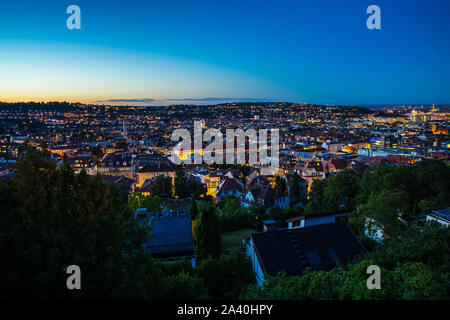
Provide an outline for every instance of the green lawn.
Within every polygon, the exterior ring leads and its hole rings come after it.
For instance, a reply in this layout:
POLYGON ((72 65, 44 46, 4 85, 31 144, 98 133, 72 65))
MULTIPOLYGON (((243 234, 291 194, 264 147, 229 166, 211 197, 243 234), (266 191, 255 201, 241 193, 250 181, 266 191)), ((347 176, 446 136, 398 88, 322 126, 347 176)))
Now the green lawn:
POLYGON ((229 232, 222 234, 222 245, 224 249, 229 249, 229 250, 242 248, 243 244, 242 240, 253 233, 258 232, 250 228, 247 229, 245 229, 232 232, 229 232))

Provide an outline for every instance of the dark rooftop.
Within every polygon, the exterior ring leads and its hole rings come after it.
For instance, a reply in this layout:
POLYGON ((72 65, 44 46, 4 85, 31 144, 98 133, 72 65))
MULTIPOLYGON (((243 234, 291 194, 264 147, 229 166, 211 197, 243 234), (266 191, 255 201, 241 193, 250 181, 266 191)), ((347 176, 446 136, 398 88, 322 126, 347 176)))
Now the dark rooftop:
POLYGON ((439 210, 433 211, 433 215, 439 218, 450 222, 450 209, 442 209, 444 210, 439 210))
POLYGON ((252 238, 262 263, 264 270, 269 274, 274 276, 283 271, 288 275, 300 275, 306 268, 310 267, 315 270, 330 270, 338 264, 345 265, 366 252, 364 248, 346 223, 331 223, 296 229, 288 229, 271 232, 253 234, 252 238))
POLYGON ((156 257, 166 257, 186 255, 192 255, 195 253, 195 249, 193 240, 191 220, 190 216, 182 214, 181 215, 171 214, 164 216, 160 214, 156 214, 152 220, 153 227, 151 231, 152 235, 145 244, 146 251, 156 257))

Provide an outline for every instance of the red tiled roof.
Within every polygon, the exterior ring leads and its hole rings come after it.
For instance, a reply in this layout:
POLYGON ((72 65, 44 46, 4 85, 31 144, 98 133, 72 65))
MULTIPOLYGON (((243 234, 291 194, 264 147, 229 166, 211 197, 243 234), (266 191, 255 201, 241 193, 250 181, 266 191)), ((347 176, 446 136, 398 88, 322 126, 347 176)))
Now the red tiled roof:
POLYGON ((399 155, 388 154, 386 158, 390 163, 397 164, 409 164, 410 162, 410 160, 403 156, 399 155))
POLYGON ((218 192, 217 190, 217 195, 226 190, 236 190, 239 192, 243 192, 243 187, 237 180, 233 178, 225 177, 225 178, 221 184, 220 184, 218 192))

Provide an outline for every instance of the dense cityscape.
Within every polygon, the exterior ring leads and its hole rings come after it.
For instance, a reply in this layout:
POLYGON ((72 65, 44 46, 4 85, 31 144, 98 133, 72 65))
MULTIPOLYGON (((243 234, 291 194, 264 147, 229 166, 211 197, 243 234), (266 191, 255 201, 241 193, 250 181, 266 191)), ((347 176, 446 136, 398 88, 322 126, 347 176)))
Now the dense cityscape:
MULTIPOLYGON (((142 171, 142 164, 151 163, 154 169, 162 163, 168 165, 171 151, 175 144, 171 139, 172 132, 179 128, 193 129, 194 121, 202 121, 204 130, 209 128, 228 129, 245 129, 276 128, 280 130, 280 175, 295 171, 306 178, 308 163, 319 161, 322 167, 317 171, 323 179, 326 174, 352 167, 363 167, 384 162, 392 164, 410 164, 423 159, 436 159, 447 160, 450 143, 448 135, 449 106, 399 106, 369 109, 360 107, 328 106, 286 103, 236 103, 207 106, 179 105, 163 107, 148 107, 89 105, 78 103, 56 103, 0 103, 2 176, 7 177, 9 170, 17 159, 22 145, 25 141, 37 147, 45 143, 55 161, 61 161, 65 154, 77 174, 83 167, 88 173, 128 177, 137 186, 143 185, 136 174, 142 171), (123 161, 116 167, 118 158, 123 161)), ((191 153, 203 153, 193 147, 191 153)))
POLYGON ((292 318, 306 315, 340 317, 392 314, 384 305, 404 311, 418 309, 429 312, 450 301, 450 18, 449 0, 376 1, 240 0, 215 1, 153 0, 76 1, 0 0, 0 301, 18 317, 23 310, 45 318, 54 310, 60 316, 94 317, 92 305, 98 308, 100 316, 125 310, 128 318, 141 307, 145 317, 185 319, 224 318, 292 318), (115 301, 106 307, 99 300, 115 301), (30 306, 27 301, 44 301, 30 306))
MULTIPOLYGON (((70 201, 81 202, 91 215, 101 217, 102 211, 123 210, 140 226, 150 226, 150 231, 137 246, 158 263, 156 268, 168 277, 161 283, 160 296, 145 290, 135 296, 162 299, 298 299, 406 299, 443 299, 448 297, 448 269, 442 269, 448 262, 448 232, 444 232, 449 223, 449 106, 397 106, 372 108, 281 103, 232 103, 202 106, 189 105, 157 106, 114 106, 59 102, 42 103, 0 103, 1 179, 5 195, 27 191, 22 197, 32 197, 23 203, 30 210, 49 210, 49 203, 41 201, 65 185, 58 185, 66 179, 89 183, 77 192, 84 194, 88 189, 93 195, 76 196, 70 201), (194 121, 201 121, 203 130, 210 128, 240 128, 245 129, 278 128, 280 132, 279 169, 272 175, 262 175, 259 163, 231 164, 174 164, 170 156, 175 143, 170 137, 176 128, 192 129, 194 121), (357 268, 371 264, 374 258, 383 261, 393 274, 419 269, 412 277, 422 279, 423 285, 403 288, 401 292, 393 292, 394 283, 380 294, 355 290, 366 274, 360 274, 341 286, 357 286, 349 292, 331 291, 327 296, 317 296, 320 291, 281 294, 275 289, 287 280, 291 286, 312 285, 310 277, 324 277, 322 285, 327 286, 328 277, 337 277, 342 281, 357 268), (117 190, 119 205, 114 209, 107 206, 97 211, 98 199, 113 197, 103 186, 117 190), (406 233, 423 252, 412 258, 408 241, 397 243, 406 233), (429 237, 430 232, 442 232, 440 245, 436 248, 422 247, 438 236, 429 237), (437 268, 424 257, 440 254, 434 250, 444 250, 437 268), (36 177, 37 171, 50 170, 63 176, 51 183, 51 173, 36 177), (400 246, 398 255, 386 257, 392 246, 400 246), (417 238, 417 227, 428 237, 417 238), (434 268, 446 271, 438 276, 434 268), (217 271, 225 278, 217 278, 217 271)), ((103 287, 81 291, 88 297, 102 296, 125 297, 132 292, 105 292, 103 287)), ((187 151, 187 158, 204 152, 193 148, 187 151)), ((2 204, 14 212, 10 199, 2 204)), ((36 280, 29 279, 19 286, 28 286, 36 280)), ((2 225, 14 218, 5 216, 2 225)), ((77 190, 77 181, 69 188, 77 190)), ((9 272, 6 264, 2 272, 9 272)))

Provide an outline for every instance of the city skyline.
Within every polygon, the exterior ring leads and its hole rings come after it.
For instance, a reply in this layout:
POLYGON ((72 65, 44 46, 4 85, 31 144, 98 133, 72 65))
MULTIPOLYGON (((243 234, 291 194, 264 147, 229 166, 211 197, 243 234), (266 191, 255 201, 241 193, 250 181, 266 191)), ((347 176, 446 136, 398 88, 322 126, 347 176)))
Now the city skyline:
POLYGON ((344 305, 346 315, 359 302, 383 311, 380 302, 423 300, 448 302, 450 298, 450 70, 450 2, 446 0, 230 0, 226 1, 204 0, 69 0, 0 0, 0 266, 0 301, 52 300, 52 310, 57 301, 109 300, 119 302, 138 299, 149 315, 162 314, 170 318, 260 317, 303 314, 308 307, 316 314, 328 309, 336 316, 336 306, 344 305), (333 304, 333 308, 323 308, 315 300, 333 304))
POLYGON ((447 76, 450 66, 448 57, 450 22, 445 18, 450 4, 444 0, 431 3, 424 1, 376 1, 381 10, 381 30, 369 30, 366 26, 368 1, 337 3, 325 1, 315 4, 303 1, 283 1, 279 3, 248 1, 233 1, 225 3, 213 3, 202 1, 161 3, 135 0, 128 3, 104 1, 91 2, 80 0, 75 3, 81 8, 81 30, 67 30, 66 23, 68 2, 35 1, 5 2, 0 5, 0 100, 8 102, 23 101, 64 101, 126 105, 207 104, 238 101, 283 101, 301 103, 340 105, 403 104, 445 104, 450 102, 450 82, 447 76))

